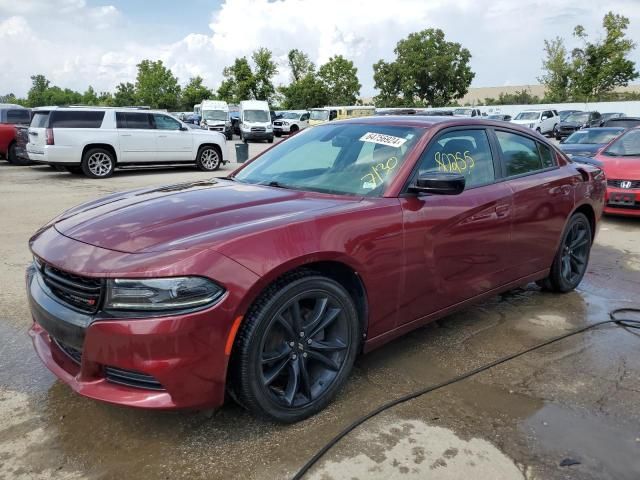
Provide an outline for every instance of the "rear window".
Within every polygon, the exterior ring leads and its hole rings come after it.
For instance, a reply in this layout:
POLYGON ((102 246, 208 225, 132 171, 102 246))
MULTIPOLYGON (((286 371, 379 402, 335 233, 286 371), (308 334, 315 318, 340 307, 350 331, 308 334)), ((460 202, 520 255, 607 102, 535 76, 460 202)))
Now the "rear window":
POLYGON ((36 128, 46 128, 49 117, 50 111, 36 111, 33 115, 30 126, 36 128))
POLYGON ((100 128, 105 114, 105 111, 62 111, 58 110, 51 113, 49 125, 50 128, 100 128))
POLYGON ((31 118, 29 110, 23 109, 12 109, 7 111, 6 115, 7 117, 7 123, 14 124, 29 124, 31 118))

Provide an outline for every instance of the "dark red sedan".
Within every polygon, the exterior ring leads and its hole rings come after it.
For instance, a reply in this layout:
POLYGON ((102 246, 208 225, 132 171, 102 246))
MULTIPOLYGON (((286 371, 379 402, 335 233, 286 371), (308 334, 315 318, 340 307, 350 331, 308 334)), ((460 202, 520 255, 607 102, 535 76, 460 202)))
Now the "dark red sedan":
POLYGON ((230 177, 116 194, 68 210, 36 233, 29 243, 35 259, 27 274, 28 295, 34 322, 31 332, 38 355, 57 376, 82 395, 116 404, 157 409, 220 407, 227 392, 255 414, 287 423, 302 419, 325 407, 348 379, 355 357, 424 324, 481 299, 536 280, 545 289, 564 293, 576 287, 585 273, 606 190, 605 176, 597 166, 574 164, 539 134, 510 124, 464 118, 386 116, 331 123, 306 130, 277 145, 238 169, 230 177))
POLYGON ((595 156, 595 160, 600 162, 607 177, 608 185, 604 212, 613 215, 631 216, 640 217, 640 127, 629 130, 612 141, 595 156))

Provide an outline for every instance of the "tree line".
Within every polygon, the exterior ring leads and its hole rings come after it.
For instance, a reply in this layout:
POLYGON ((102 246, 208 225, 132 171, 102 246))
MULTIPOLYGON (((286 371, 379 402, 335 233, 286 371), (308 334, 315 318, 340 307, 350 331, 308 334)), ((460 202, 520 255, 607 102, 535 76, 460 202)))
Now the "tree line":
MULTIPOLYGON (((216 92, 205 85, 201 76, 192 77, 184 87, 180 86, 178 79, 162 61, 144 60, 138 64, 135 83, 125 82, 118 84, 113 92, 96 92, 90 85, 84 93, 53 85, 42 75, 31 76, 32 85, 25 99, 11 94, 0 97, 0 101, 18 103, 28 106, 84 104, 110 106, 147 106, 161 109, 191 111, 194 105, 206 99, 218 99, 233 103, 248 99, 267 100, 274 108, 303 109, 329 105, 351 105, 358 104, 361 86, 354 63, 341 55, 332 56, 324 65, 316 66, 305 52, 294 48, 287 53, 287 66, 291 73, 288 85, 275 86, 274 79, 280 69, 270 49, 258 48, 248 57, 240 57, 223 69, 223 79, 216 92)), ((562 37, 544 41, 543 75, 538 79, 545 87, 545 95, 541 98, 523 90, 478 102, 487 105, 577 102, 640 98, 638 94, 613 92, 617 87, 625 86, 640 76, 629 56, 636 45, 625 35, 630 23, 627 17, 609 12, 603 18, 604 37, 592 41, 581 24, 574 28, 573 35, 580 45, 569 52, 562 37)), ((459 43, 447 41, 443 30, 431 28, 409 34, 397 43, 394 50, 395 58, 390 61, 380 60, 372 66, 374 85, 379 93, 372 99, 377 107, 439 107, 454 105, 466 94, 475 75, 470 66, 471 52, 459 43)), ((503 68, 510 68, 506 61, 503 68)))

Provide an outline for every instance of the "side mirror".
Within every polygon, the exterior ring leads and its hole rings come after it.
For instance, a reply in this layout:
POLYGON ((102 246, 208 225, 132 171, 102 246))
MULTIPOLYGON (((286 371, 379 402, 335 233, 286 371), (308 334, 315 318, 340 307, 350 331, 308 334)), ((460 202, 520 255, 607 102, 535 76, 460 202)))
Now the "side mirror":
POLYGON ((420 175, 416 180, 415 184, 409 186, 409 191, 413 193, 422 194, 451 195, 458 195, 464 191, 466 180, 464 175, 456 173, 434 172, 420 175))
POLYGON ((566 139, 567 138, 569 137, 563 137, 565 138, 561 138, 559 142, 561 144, 565 143, 566 139))
POLYGON ((189 130, 188 127, 184 126, 180 126, 179 130, 182 131, 187 131, 189 130))

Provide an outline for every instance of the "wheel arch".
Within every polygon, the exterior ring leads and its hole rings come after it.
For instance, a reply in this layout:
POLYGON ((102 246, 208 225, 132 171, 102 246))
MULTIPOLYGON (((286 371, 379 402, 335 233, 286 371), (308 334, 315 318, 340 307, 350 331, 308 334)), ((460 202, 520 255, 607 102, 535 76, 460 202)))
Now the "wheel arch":
POLYGON ((197 151, 195 160, 197 161, 198 159, 199 154, 202 149, 206 147, 211 147, 215 149, 218 153, 220 157, 221 162, 223 162, 224 158, 222 149, 220 145, 214 142, 204 142, 199 145, 197 151))
POLYGON ((588 203, 584 203, 576 207, 569 218, 577 213, 581 213, 585 215, 589 222, 591 229, 591 237, 592 243, 595 238, 596 230, 596 216, 594 208, 588 203))
POLYGON ((89 143, 83 147, 81 155, 81 162, 88 150, 95 148, 101 148, 109 151, 114 157, 114 161, 117 166, 118 162, 118 156, 116 151, 112 144, 105 143, 89 143))

